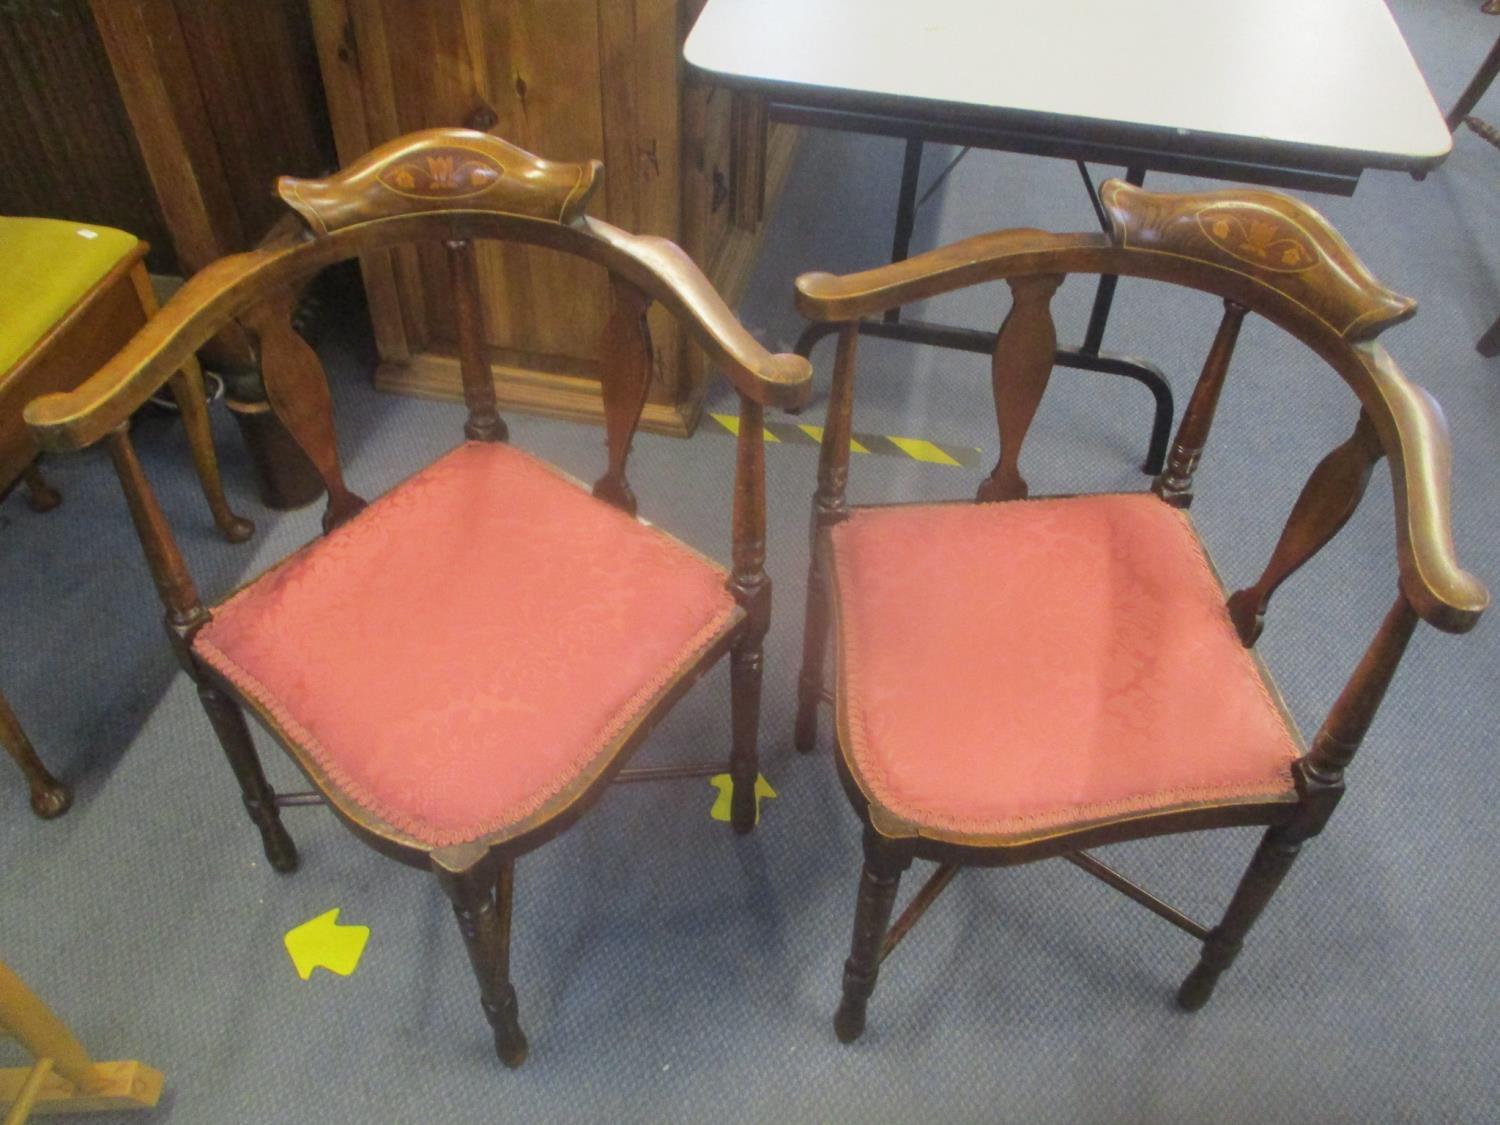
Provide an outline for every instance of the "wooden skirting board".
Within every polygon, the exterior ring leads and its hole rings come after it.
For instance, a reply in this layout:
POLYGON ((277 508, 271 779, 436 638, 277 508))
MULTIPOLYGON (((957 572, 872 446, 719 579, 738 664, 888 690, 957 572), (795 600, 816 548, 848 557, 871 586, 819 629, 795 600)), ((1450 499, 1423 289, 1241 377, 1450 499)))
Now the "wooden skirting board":
MULTIPOLYGON (((499 406, 548 417, 601 423, 604 411, 597 376, 582 370, 573 373, 542 370, 496 359, 491 362, 499 406)), ((429 350, 402 361, 383 361, 376 370, 375 386, 382 391, 452 401, 464 400, 457 356, 429 350)), ((748 283, 768 222, 762 222, 754 232, 735 226, 728 231, 714 259, 704 269, 730 307, 737 305, 748 283)), ((678 403, 646 403, 640 426, 645 430, 680 437, 691 437, 699 423, 709 380, 695 380, 694 391, 678 403)), ((779 195, 790 169, 802 131, 791 126, 772 126, 767 145, 766 194, 768 205, 779 195)), ((697 365, 705 361, 695 350, 685 350, 686 361, 697 365)))

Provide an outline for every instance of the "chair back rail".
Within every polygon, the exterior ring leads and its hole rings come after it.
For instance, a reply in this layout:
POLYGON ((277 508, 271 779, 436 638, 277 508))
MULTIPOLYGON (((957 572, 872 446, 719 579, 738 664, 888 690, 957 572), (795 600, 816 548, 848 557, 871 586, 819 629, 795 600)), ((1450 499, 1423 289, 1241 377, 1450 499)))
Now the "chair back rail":
MULTIPOLYGON (((844 323, 972 285, 1073 273, 1133 276, 1199 289, 1263 317, 1312 348, 1352 389, 1391 465, 1402 592, 1421 618, 1448 632, 1470 629, 1488 603, 1486 587, 1457 563, 1452 541, 1449 505, 1450 454, 1445 422, 1432 397, 1405 378, 1375 336, 1414 314, 1416 303, 1394 293, 1375 280, 1326 221, 1300 201, 1268 191, 1245 189, 1186 196, 1156 195, 1112 180, 1100 190, 1113 222, 1110 234, 1053 234, 1029 229, 982 234, 887 266, 844 276, 805 274, 797 280, 797 307, 809 319, 844 323)), ((1205 442, 1240 316, 1228 308, 1177 437, 1177 468, 1168 467, 1158 491, 1191 486, 1180 470, 1197 467, 1192 450, 1205 442)), ((1015 309, 1004 329, 1009 344, 1044 333, 1045 309, 1015 309)), ((1005 363, 1013 373, 1043 351, 1033 341, 1005 363)), ((1302 563, 1338 530, 1334 526, 1324 535, 1299 534, 1312 547, 1302 563)), ((1008 391, 1026 402, 1042 379, 1017 376, 1030 391, 1008 391)), ((1298 526, 1318 519, 1304 507, 1298 526)), ((1002 438, 1001 466, 1009 460, 1002 438)))
POLYGON ((315 353, 291 326, 291 286, 339 260, 411 243, 442 243, 448 258, 461 372, 468 415, 464 433, 474 440, 506 440, 486 356, 486 333, 473 242, 492 238, 543 247, 598 262, 609 273, 611 310, 601 343, 608 465, 594 493, 632 513, 636 504, 624 470, 650 382, 652 358, 645 316, 652 301, 661 301, 727 375, 742 399, 741 449, 736 483, 734 520, 735 546, 735 589, 745 597, 764 586, 764 461, 758 444, 762 404, 799 406, 810 391, 811 366, 798 355, 772 355, 750 336, 685 252, 665 239, 629 234, 585 215, 585 206, 601 180, 602 165, 547 162, 486 133, 438 128, 396 139, 325 180, 280 179, 277 190, 305 227, 258 249, 222 259, 193 276, 109 363, 73 392, 45 397, 28 406, 27 419, 40 444, 51 450, 82 448, 109 435, 128 495, 170 618, 191 617, 197 594, 187 599, 178 577, 182 559, 120 426, 184 361, 226 324, 239 318, 259 345, 269 404, 317 469, 329 493, 324 530, 339 526, 366 505, 343 481, 326 374, 315 353))

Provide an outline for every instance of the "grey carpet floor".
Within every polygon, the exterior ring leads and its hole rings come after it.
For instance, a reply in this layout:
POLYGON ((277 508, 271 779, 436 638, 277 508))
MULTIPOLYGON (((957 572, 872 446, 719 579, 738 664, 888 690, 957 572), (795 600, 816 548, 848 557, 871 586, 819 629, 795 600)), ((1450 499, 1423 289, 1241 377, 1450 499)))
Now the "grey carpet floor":
MULTIPOLYGON (((763 770, 780 792, 747 839, 708 817, 713 791, 701 780, 610 792, 576 828, 518 865, 513 968, 533 1055, 513 1074, 495 1063, 463 948, 434 880, 374 855, 317 808, 286 813, 304 862, 290 878, 269 871, 206 722, 160 637, 158 609, 106 460, 97 452, 51 463, 66 505, 39 517, 14 496, 0 506, 0 682, 46 759, 77 788, 77 806, 57 823, 34 822, 15 774, 0 763, 0 956, 42 991, 100 1057, 141 1057, 165 1071, 169 1090, 157 1121, 560 1121, 1494 1121, 1500 1092, 1500 962, 1497 628, 1489 620, 1464 639, 1420 629, 1327 832, 1310 845, 1208 1009, 1187 1017, 1169 1003, 1196 950, 1192 941, 1063 863, 963 873, 886 967, 863 1041, 841 1048, 830 1031, 859 860, 857 823, 835 781, 826 733, 819 755, 795 756, 790 741, 815 449, 784 445, 769 449, 770 567, 778 588, 762 725, 763 770), (334 906, 373 933, 357 973, 299 981, 281 944, 284 931, 334 906)), ((1353 199, 1314 199, 1382 280, 1423 303, 1416 320, 1387 334, 1392 353, 1445 404, 1455 447, 1454 518, 1461 557, 1478 575, 1500 582, 1500 362, 1478 358, 1472 343, 1500 310, 1500 155, 1462 131, 1449 161, 1422 184, 1395 173, 1369 173, 1353 199)), ((1308 470, 1353 424, 1352 396, 1309 355, 1258 322, 1243 335, 1193 509, 1229 583, 1254 576, 1308 470)), ((779 348, 796 338, 789 280, 802 269, 850 270, 882 261, 901 158, 898 142, 813 133, 801 151, 741 311, 755 333, 779 348)), ((1324 556, 1279 593, 1261 647, 1305 733, 1314 730, 1393 596, 1395 573, 1389 481, 1382 468, 1356 518, 1324 556)), ((1034 429, 1023 466, 1037 491, 1138 487, 1150 405, 1135 385, 1059 371, 1034 429)), ((857 428, 995 450, 983 360, 871 341, 863 349, 857 428)), ((180 433, 161 419, 138 424, 138 441, 205 591, 216 596, 316 532, 317 512, 272 513, 257 506, 241 445, 222 415, 216 422, 231 495, 260 531, 242 548, 217 542, 193 488, 180 433)), ((1003 225, 1087 231, 1093 220, 1071 164, 974 152, 919 214, 918 247, 1003 225)), ((328 345, 350 478, 366 495, 383 490, 456 443, 458 408, 374 394, 355 345, 328 345)), ((733 443, 707 426, 690 442, 643 436, 632 464, 644 514, 707 553, 726 559, 733 443)), ((1218 319, 1212 299, 1124 282, 1107 344, 1160 362, 1184 401, 1218 319)), ((1255 843, 1252 830, 1118 846, 1106 856, 1201 917, 1217 914, 1255 843)), ((1456 96, 1500 28, 1469 0, 1400 0, 1394 10, 1442 105, 1456 96)), ((727 751, 727 677, 717 672, 695 688, 638 759, 669 763, 727 751)), ((973 472, 871 456, 855 459, 850 496, 862 501, 971 495, 973 472)), ((603 462, 598 430, 514 416, 514 441, 589 479, 603 462)), ((935 301, 926 313, 981 327, 999 323, 1004 292, 981 291, 935 301)), ((1091 288, 1075 278, 1056 304, 1064 335, 1081 335, 1091 288)), ((264 740, 273 781, 300 788, 295 770, 264 740)), ((1148 187, 1219 186, 1160 175, 1148 187)), ((937 147, 926 162, 929 178, 955 153, 937 147)), ((1500 120, 1500 89, 1481 107, 1500 120)))

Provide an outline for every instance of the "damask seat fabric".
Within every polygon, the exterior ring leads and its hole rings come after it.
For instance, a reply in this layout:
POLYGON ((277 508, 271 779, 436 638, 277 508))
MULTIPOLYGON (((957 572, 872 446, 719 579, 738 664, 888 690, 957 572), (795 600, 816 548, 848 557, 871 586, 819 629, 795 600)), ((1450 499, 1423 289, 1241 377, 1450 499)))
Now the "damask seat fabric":
POLYGON ((504 444, 470 442, 448 454, 227 600, 194 639, 195 652, 266 713, 359 805, 429 846, 450 845, 513 827, 599 764, 602 751, 740 616, 721 569, 670 537, 603 503, 548 465, 504 444))
POLYGON ((1225 610, 1222 590, 1186 515, 1147 493, 990 503, 901 506, 858 510, 831 531, 838 638, 840 727, 844 752, 867 795, 897 818, 945 833, 1021 841, 1069 828, 1152 811, 1295 798, 1290 768, 1299 748, 1253 657, 1240 644, 1225 610))

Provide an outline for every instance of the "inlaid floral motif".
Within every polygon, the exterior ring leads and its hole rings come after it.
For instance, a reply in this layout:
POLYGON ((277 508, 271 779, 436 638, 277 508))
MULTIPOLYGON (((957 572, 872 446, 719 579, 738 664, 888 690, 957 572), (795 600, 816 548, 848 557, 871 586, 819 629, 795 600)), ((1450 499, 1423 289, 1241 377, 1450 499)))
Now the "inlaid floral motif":
POLYGON ((379 181, 388 188, 401 194, 426 198, 445 199, 460 198, 480 193, 495 184, 503 175, 503 170, 472 150, 454 148, 433 150, 420 157, 391 166, 379 173, 379 181))
POLYGON ((1197 221, 1205 236, 1219 249, 1242 261, 1273 272, 1301 272, 1316 267, 1322 260, 1319 252, 1303 230, 1291 221, 1271 211, 1238 206, 1234 208, 1206 208, 1197 215, 1197 221))

